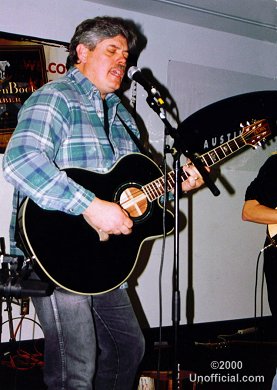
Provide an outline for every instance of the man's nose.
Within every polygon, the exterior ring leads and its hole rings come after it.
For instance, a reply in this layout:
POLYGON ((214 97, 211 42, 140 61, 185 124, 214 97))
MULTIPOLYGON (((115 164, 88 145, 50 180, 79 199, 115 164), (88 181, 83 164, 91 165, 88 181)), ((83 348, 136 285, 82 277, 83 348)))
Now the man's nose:
POLYGON ((125 54, 126 53, 122 52, 120 54, 119 52, 118 61, 118 62, 125 65, 127 63, 127 59, 125 54))

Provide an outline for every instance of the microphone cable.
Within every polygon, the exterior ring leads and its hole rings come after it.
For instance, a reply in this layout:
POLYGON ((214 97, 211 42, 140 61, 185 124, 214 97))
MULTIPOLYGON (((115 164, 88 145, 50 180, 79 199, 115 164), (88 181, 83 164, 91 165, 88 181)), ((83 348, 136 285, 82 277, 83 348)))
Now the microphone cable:
MULTIPOLYGON (((166 219, 167 209, 168 195, 167 197, 168 188, 167 177, 168 173, 166 157, 166 153, 164 153, 163 162, 164 189, 163 204, 163 216, 162 220, 163 224, 163 236, 162 241, 161 258, 159 272, 159 302, 159 327, 158 346, 157 369, 157 390, 161 389, 160 388, 160 379, 161 363, 162 343, 163 345, 162 336, 162 325, 163 321, 162 312, 163 307, 162 300, 162 278, 164 262, 165 257, 166 235, 166 219)), ((166 151, 166 134, 164 138, 163 150, 166 151)))
MULTIPOLYGON (((257 317, 257 310, 258 302, 257 304, 258 294, 258 283, 259 271, 259 267, 261 256, 261 255, 263 252, 263 250, 261 250, 258 255, 256 263, 255 278, 255 284, 254 291, 255 289, 254 298, 254 316, 255 320, 257 317)), ((260 308, 261 312, 261 317, 263 314, 263 302, 264 282, 264 262, 263 260, 262 269, 262 275, 260 297, 261 301, 260 305, 262 306, 260 308)))

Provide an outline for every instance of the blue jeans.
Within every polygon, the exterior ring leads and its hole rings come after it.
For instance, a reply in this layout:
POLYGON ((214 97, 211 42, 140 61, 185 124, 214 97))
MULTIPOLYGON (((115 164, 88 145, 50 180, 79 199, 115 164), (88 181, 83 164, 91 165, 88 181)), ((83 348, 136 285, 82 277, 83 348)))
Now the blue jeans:
POLYGON ((128 296, 127 289, 117 289, 109 293, 93 296, 87 296, 72 294, 57 287, 51 297, 33 298, 33 302, 45 337, 45 347, 44 356, 45 360, 44 375, 44 380, 49 390, 132 390, 138 367, 144 353, 144 339, 128 296))

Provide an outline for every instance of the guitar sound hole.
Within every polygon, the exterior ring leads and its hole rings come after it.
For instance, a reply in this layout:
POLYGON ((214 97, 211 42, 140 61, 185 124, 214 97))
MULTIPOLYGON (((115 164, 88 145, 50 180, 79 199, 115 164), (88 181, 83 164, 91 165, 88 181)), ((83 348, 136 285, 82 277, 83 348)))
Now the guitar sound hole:
POLYGON ((138 188, 134 187, 127 187, 121 194, 119 200, 121 207, 127 211, 130 217, 135 218, 139 218, 144 217, 148 210, 148 201, 146 196, 142 190, 138 188))

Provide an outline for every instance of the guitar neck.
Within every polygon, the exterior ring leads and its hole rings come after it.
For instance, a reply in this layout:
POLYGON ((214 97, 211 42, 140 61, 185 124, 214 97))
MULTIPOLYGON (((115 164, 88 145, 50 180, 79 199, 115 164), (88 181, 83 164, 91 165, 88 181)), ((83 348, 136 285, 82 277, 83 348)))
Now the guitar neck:
MULTIPOLYGON (((198 157, 204 165, 210 167, 228 157, 240 149, 247 145, 244 138, 240 135, 211 150, 211 151, 205 153, 198 157)), ((157 199, 161 196, 165 194, 165 190, 168 192, 174 189, 175 181, 174 177, 176 172, 170 171, 167 175, 167 181, 165 187, 165 181, 163 176, 145 185, 142 189, 146 195, 149 201, 153 201, 157 199)), ((188 174, 182 170, 181 175, 181 180, 184 181, 188 178, 188 174)))

